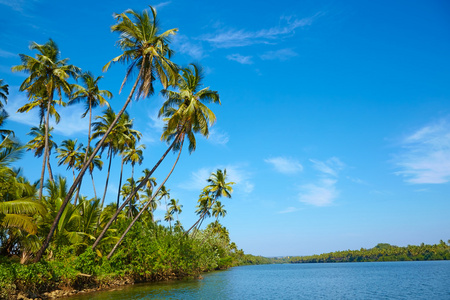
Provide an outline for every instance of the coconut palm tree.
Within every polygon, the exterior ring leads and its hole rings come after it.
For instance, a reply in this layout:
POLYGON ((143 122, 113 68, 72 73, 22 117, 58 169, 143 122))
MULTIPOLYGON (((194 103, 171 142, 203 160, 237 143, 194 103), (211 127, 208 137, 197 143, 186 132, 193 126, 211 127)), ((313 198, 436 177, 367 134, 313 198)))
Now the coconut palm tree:
MULTIPOLYGON (((34 137, 24 147, 29 151, 33 151, 35 157, 41 157, 44 152, 45 148, 45 125, 41 125, 38 127, 32 127, 27 135, 34 137)), ((48 131, 49 154, 51 155, 52 149, 57 149, 57 145, 52 139, 51 131, 52 132, 54 127, 50 127, 48 131)), ((49 174, 49 179, 54 182, 52 170, 50 163, 50 160, 48 157, 47 162, 47 167, 49 174)))
POLYGON ((92 124, 94 131, 92 135, 93 139, 100 137, 104 142, 102 146, 102 151, 108 148, 107 156, 109 160, 108 168, 105 187, 101 203, 101 208, 103 206, 107 191, 112 160, 115 155, 122 149, 126 143, 132 143, 132 138, 139 134, 136 132, 132 131, 132 121, 126 111, 121 117, 119 122, 113 126, 113 130, 107 133, 109 128, 116 118, 116 115, 110 107, 105 110, 103 115, 95 117, 97 121, 92 124))
MULTIPOLYGON (((0 99, 3 99, 4 102, 7 103, 7 97, 9 94, 8 85, 4 83, 4 80, 2 79, 0 79, 0 99)), ((3 104, 0 100, 0 109, 3 109, 3 104)))
POLYGON ((13 130, 3 129, 2 128, 4 125, 6 121, 9 116, 7 112, 5 110, 1 110, 0 113, 0 137, 1 139, 5 139, 7 136, 11 136, 14 137, 15 135, 14 131, 13 130))
POLYGON ((164 222, 165 221, 169 223, 169 227, 171 231, 172 229, 171 225, 171 221, 173 221, 174 220, 173 215, 170 211, 166 211, 164 218, 164 222))
POLYGON ((142 144, 136 147, 135 146, 135 145, 130 146, 126 148, 123 152, 124 158, 124 162, 127 163, 131 163, 132 168, 131 177, 132 179, 134 176, 134 167, 136 163, 140 165, 142 164, 143 160, 143 150, 147 148, 142 144))
MULTIPOLYGON (((96 155, 89 165, 89 171, 91 178, 93 187, 94 195, 94 199, 97 199, 97 197, 94 179, 93 174, 94 169, 97 168, 98 170, 102 170, 103 165, 103 161, 101 159, 99 155, 96 155)), ((80 160, 76 167, 78 168, 76 169, 81 169, 85 162, 85 158, 86 154, 86 152, 88 157, 92 153, 93 149, 91 146, 87 151, 85 150, 87 149, 83 148, 83 152, 80 158, 80 160)))
MULTIPOLYGON (((59 166, 63 164, 67 165, 67 169, 72 169, 74 180, 75 178, 75 172, 76 166, 82 154, 81 150, 83 146, 82 142, 78 144, 77 139, 74 140, 70 139, 68 140, 64 140, 61 145, 57 150, 58 153, 57 158, 59 159, 58 164, 59 166)), ((75 201, 76 203, 76 198, 75 201)))
MULTIPOLYGON (((74 91, 72 95, 71 99, 68 104, 71 105, 77 103, 84 102, 86 109, 82 116, 83 119, 89 112, 89 121, 88 140, 86 148, 86 152, 90 149, 91 135, 92 113, 93 109, 99 106, 109 106, 108 102, 105 98, 111 99, 113 96, 111 92, 107 90, 100 90, 98 86, 99 80, 104 76, 99 76, 94 79, 92 72, 85 72, 79 77, 84 85, 82 86, 74 84, 73 87, 74 91)), ((84 157, 84 163, 88 157, 88 151, 84 157)))
POLYGON ((182 209, 183 205, 180 204, 178 199, 174 199, 172 198, 169 202, 169 212, 172 214, 176 214, 177 216, 177 220, 179 220, 179 215, 182 211, 182 209))
MULTIPOLYGON (((178 92, 164 90, 163 94, 167 98, 159 114, 165 116, 166 124, 161 139, 171 143, 168 149, 151 171, 124 202, 118 210, 119 212, 131 197, 145 184, 145 182, 166 156, 170 150, 179 152, 174 165, 172 169, 160 187, 162 187, 173 171, 180 156, 186 135, 189 141, 189 152, 196 150, 196 142, 194 134, 199 132, 207 138, 209 134, 208 126, 212 126, 216 119, 214 114, 204 103, 220 103, 219 95, 216 91, 212 91, 208 88, 200 89, 202 85, 202 69, 196 65, 190 65, 193 67, 182 70, 182 74, 177 81, 178 92)), ((93 245, 93 249, 101 239, 113 220, 110 220, 101 233, 93 245)), ((151 202, 148 202, 126 230, 121 239, 123 238, 137 219, 151 202)), ((115 246, 111 252, 110 255, 114 252, 121 240, 115 246)), ((117 217, 118 213, 116 213, 113 218, 117 217)))
POLYGON ((39 51, 35 58, 24 54, 19 54, 22 64, 12 68, 13 72, 21 71, 29 73, 29 77, 27 77, 20 87, 20 91, 27 91, 30 100, 35 96, 41 96, 45 94, 47 103, 45 126, 45 147, 41 175, 41 183, 39 193, 39 199, 42 200, 42 193, 46 161, 49 156, 49 148, 48 135, 50 111, 54 98, 55 91, 61 100, 63 93, 71 94, 71 86, 67 80, 70 77, 75 78, 80 70, 75 66, 67 64, 68 59, 64 59, 60 60, 60 52, 56 43, 51 39, 46 43, 41 45, 34 42, 31 42, 30 49, 39 51))
POLYGON ((224 197, 231 198, 231 194, 233 190, 232 185, 236 184, 233 182, 226 182, 227 178, 227 173, 225 168, 223 171, 217 168, 216 172, 211 173, 211 176, 207 179, 208 185, 204 189, 202 193, 203 197, 200 197, 199 201, 200 203, 197 213, 201 213, 200 217, 192 227, 185 233, 187 234, 191 229, 197 225, 200 229, 201 224, 206 216, 210 215, 209 211, 211 208, 220 197, 224 197), (206 198, 211 196, 211 199, 206 198))

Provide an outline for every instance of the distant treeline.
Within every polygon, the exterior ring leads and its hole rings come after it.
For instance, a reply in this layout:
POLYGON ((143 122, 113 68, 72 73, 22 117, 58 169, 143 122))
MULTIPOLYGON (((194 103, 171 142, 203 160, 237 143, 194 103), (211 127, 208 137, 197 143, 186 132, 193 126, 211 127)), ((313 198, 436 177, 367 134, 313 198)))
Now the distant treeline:
POLYGON ((361 248, 360 250, 351 250, 339 251, 317 255, 307 256, 296 256, 279 258, 275 258, 271 261, 274 263, 320 263, 343 262, 364 262, 387 261, 414 261, 437 260, 450 260, 450 239, 447 244, 442 239, 439 244, 431 245, 425 245, 423 242, 420 246, 410 245, 403 247, 399 247, 385 243, 381 243, 370 249, 361 248))

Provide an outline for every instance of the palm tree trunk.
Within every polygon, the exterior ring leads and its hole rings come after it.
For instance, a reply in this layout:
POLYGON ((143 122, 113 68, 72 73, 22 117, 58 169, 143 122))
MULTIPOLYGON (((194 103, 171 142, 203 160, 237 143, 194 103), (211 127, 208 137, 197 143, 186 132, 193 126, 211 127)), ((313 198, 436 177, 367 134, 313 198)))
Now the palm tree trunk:
POLYGON ((110 171, 112 159, 112 148, 109 148, 108 150, 109 162, 107 176, 105 186, 104 192, 101 203, 101 207, 103 208, 103 206, 107 191, 109 181, 110 171))
MULTIPOLYGON (((97 199, 97 196, 95 186, 94 178, 92 173, 90 173, 92 181, 94 194, 94 199, 97 199)), ((103 208, 101 205, 101 209, 103 208)), ((103 203, 102 204, 103 206, 103 203)))
POLYGON ((203 222, 204 217, 209 209, 211 208, 215 201, 215 198, 214 201, 212 201, 211 205, 206 209, 208 210, 205 210, 197 221, 185 232, 185 235, 187 235, 190 231, 191 230, 198 224, 200 223, 198 222, 201 222, 199 226, 200 227, 202 222, 203 222))
POLYGON ((94 250, 105 234, 108 229, 111 225, 112 223, 117 217, 120 212, 132 198, 147 182, 150 177, 159 166, 166 156, 170 151, 181 136, 181 134, 174 139, 174 140, 170 146, 165 152, 158 162, 157 163, 153 168, 144 178, 128 197, 122 204, 121 206, 111 218, 105 226, 95 242, 94 243, 92 247, 93 251, 94 250))
MULTIPOLYGON (((122 181, 123 172, 124 160, 124 156, 122 156, 121 165, 121 169, 119 183, 117 198, 117 208, 119 208, 120 193, 122 181)), ((131 205, 130 208, 131 210, 131 205)))
MULTIPOLYGON (((131 101, 133 95, 141 77, 145 64, 145 55, 142 61, 142 68, 141 68, 134 84, 126 101, 114 120, 102 138, 98 143, 96 147, 91 155, 80 171, 75 181, 70 188, 56 216, 48 234, 42 245, 40 249, 36 254, 35 262, 39 262, 47 248, 65 208, 70 200, 79 182, 82 178, 87 170, 89 165, 92 161, 97 153, 103 145, 107 137, 114 127, 123 113, 124 113, 128 105, 131 101)), ((41 201, 42 192, 42 183, 41 185, 40 199, 41 201)), ((41 184, 44 179, 41 178, 41 184)), ((48 140, 45 142, 48 143, 48 140)))
POLYGON ((161 184, 158 189, 153 196, 140 211, 136 217, 133 220, 122 235, 118 242, 115 245, 109 254, 108 253, 107 259, 109 260, 126 235, 134 224, 151 203, 153 199, 164 185, 169 178, 173 171, 180 157, 182 150, 183 145, 183 141, 182 140, 181 144, 177 158, 172 168, 169 173, 165 179, 161 184))
POLYGON ((50 162, 50 154, 47 158, 47 167, 49 175, 49 178, 51 182, 54 182, 54 180, 51 167, 50 162))

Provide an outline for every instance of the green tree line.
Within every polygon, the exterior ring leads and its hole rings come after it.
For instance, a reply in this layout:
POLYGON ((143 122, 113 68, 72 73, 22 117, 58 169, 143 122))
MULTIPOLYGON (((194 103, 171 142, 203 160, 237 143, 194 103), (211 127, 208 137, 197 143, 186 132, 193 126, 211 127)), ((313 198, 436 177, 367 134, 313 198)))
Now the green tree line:
POLYGON ((304 256, 295 256, 283 258, 282 261, 289 263, 321 263, 344 262, 365 262, 388 261, 414 261, 437 260, 450 260, 450 239, 447 244, 442 239, 439 244, 427 245, 423 243, 417 246, 413 245, 409 245, 405 247, 396 246, 385 243, 380 243, 374 247, 369 249, 362 248, 359 250, 349 250, 326 253, 318 255, 304 256))

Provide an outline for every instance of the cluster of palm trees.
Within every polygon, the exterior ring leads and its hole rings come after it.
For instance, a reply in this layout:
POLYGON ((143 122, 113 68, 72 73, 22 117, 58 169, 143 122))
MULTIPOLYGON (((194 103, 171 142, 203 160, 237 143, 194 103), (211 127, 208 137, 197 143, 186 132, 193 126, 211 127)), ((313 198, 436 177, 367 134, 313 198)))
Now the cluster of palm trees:
MULTIPOLYGON (((29 102, 17 111, 22 112, 39 109, 39 127, 32 127, 29 134, 32 138, 25 147, 12 140, 8 131, 1 131, 3 141, 0 147, 0 171, 7 170, 11 173, 6 181, 14 181, 15 187, 0 196, 0 231, 10 245, 20 248, 20 241, 33 241, 33 246, 24 246, 24 259, 34 256, 34 261, 40 261, 51 241, 56 245, 73 244, 84 250, 88 245, 97 250, 98 246, 116 242, 108 257, 110 257, 133 225, 145 213, 145 218, 154 222, 153 213, 161 199, 170 199, 164 219, 168 222, 171 229, 175 214, 177 218, 175 226, 182 229, 178 216, 183 211, 179 200, 171 199, 165 184, 172 173, 180 157, 184 143, 187 138, 189 153, 196 149, 196 132, 208 138, 209 128, 217 119, 206 104, 221 103, 218 92, 202 87, 203 71, 199 65, 193 64, 181 69, 171 61, 173 53, 169 46, 171 36, 177 33, 175 28, 161 33, 155 9, 151 6, 149 11, 138 12, 130 10, 114 15, 117 23, 110 28, 119 35, 118 45, 123 53, 106 64, 103 70, 107 71, 113 63, 128 63, 128 68, 120 89, 129 81, 133 72, 137 75, 130 92, 121 109, 116 113, 110 108, 107 100, 112 98, 112 92, 98 88, 101 78, 68 63, 68 59, 62 59, 57 44, 51 39, 45 44, 31 43, 30 49, 37 52, 34 57, 20 53, 21 64, 12 68, 14 72, 25 72, 29 75, 20 86, 20 90, 27 93, 29 102), (169 144, 168 148, 151 170, 145 169, 141 178, 134 180, 134 166, 143 162, 144 145, 138 143, 143 135, 133 128, 133 121, 125 110, 133 98, 147 98, 154 93, 154 84, 157 79, 163 87, 161 93, 166 99, 159 112, 165 123, 161 139, 169 144), (57 106, 65 106, 63 95, 69 99, 68 104, 83 103, 86 109, 82 117, 89 115, 89 127, 86 147, 76 139, 65 140, 59 146, 52 140, 50 118, 54 118, 56 125, 60 119, 57 106), (10 168, 10 164, 20 158, 23 148, 34 152, 35 157, 43 157, 40 180, 32 185, 10 168), (118 154, 121 159, 121 169, 116 203, 104 207, 112 160, 118 154), (156 188, 156 179, 151 176, 170 151, 178 152, 177 158, 165 179, 156 188), (105 152, 108 164, 105 188, 101 200, 97 196, 93 174, 94 169, 103 170, 101 156, 105 152), (72 171, 73 181, 70 187, 64 178, 53 176, 50 160, 53 150, 57 153, 58 165, 65 165, 72 171), (95 196, 91 200, 79 195, 82 182, 87 169, 91 176, 95 196), (111 226, 116 219, 126 217, 130 224, 120 238, 111 233, 111 226), (128 163, 132 166, 131 176, 123 182, 123 166, 128 163), (93 117, 93 109, 99 106, 107 107, 101 116, 93 117), (16 223, 11 223, 9 215, 16 212, 16 223), (17 228, 15 235, 5 228, 17 228), (82 84, 69 83, 70 78, 82 84), (45 169, 49 179, 45 182, 45 169), (14 201, 24 201, 15 205, 14 201), (20 188, 20 184, 28 186, 20 188)), ((197 231, 205 218, 212 215, 217 218, 227 213, 218 199, 223 196, 231 198, 231 183, 226 183, 226 171, 219 170, 208 179, 208 185, 201 194, 198 213, 201 217, 193 226, 197 231)), ((9 87, 0 80, 0 98, 6 101, 9 87)), ((0 127, 2 125, 5 118, 0 118, 0 127)))

